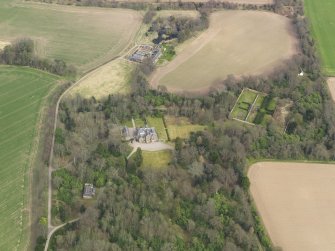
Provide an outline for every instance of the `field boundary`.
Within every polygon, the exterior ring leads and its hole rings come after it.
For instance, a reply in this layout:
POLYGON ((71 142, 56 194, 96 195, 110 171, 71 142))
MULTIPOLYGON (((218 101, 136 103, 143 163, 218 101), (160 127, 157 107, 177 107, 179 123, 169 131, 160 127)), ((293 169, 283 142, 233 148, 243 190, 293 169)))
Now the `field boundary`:
MULTIPOLYGON (((47 170, 45 161, 45 152, 48 148, 48 144, 50 144, 50 138, 48 142, 48 137, 52 124, 48 123, 48 115, 54 113, 57 98, 67 86, 67 82, 64 80, 56 84, 55 88, 52 89, 48 96, 46 96, 45 101, 41 108, 41 117, 38 131, 40 135, 38 142, 36 145, 36 152, 33 164, 36 164, 32 167, 30 175, 31 183, 35 185, 35 188, 32 184, 30 187, 31 194, 30 197, 32 204, 38 203, 40 206, 41 202, 46 204, 47 201, 43 202, 41 198, 36 193, 44 191, 47 192, 47 186, 39 185, 44 181, 40 181, 37 177, 37 181, 35 181, 36 177, 36 173, 38 170, 39 178, 43 178, 47 179, 47 170), (34 187, 37 191, 34 191, 34 187)), ((34 221, 35 217, 37 220, 39 216, 43 216, 42 212, 38 209, 34 208, 34 211, 31 204, 31 212, 38 212, 35 214, 31 213, 30 216, 33 220, 31 221, 30 229, 30 244, 29 242, 30 249, 33 249, 38 233, 38 227, 35 225, 39 222, 34 221)))
MULTIPOLYGON (((25 196, 26 200, 25 204, 27 204, 27 209, 30 211, 28 215, 28 229, 32 224, 32 214, 33 210, 32 206, 33 196, 32 190, 33 182, 33 172, 34 168, 33 164, 37 159, 39 153, 41 141, 41 129, 43 126, 43 121, 46 115, 46 107, 48 98, 57 90, 57 82, 55 85, 43 99, 39 110, 38 117, 34 130, 34 138, 31 144, 32 146, 29 152, 29 160, 27 164, 25 179, 25 186, 27 185, 28 189, 27 190, 27 195, 25 196)), ((27 247, 31 244, 29 244, 32 233, 31 231, 27 231, 28 233, 26 244, 24 250, 27 250, 27 247)))

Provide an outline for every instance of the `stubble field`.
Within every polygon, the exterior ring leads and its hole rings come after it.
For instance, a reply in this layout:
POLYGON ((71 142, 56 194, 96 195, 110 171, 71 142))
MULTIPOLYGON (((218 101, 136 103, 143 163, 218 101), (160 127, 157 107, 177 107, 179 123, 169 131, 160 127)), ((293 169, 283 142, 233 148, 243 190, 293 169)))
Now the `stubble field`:
POLYGON ((28 213, 30 209, 28 204, 29 188, 28 183, 31 160, 33 156, 32 149, 36 146, 37 124, 39 113, 43 99, 50 91, 54 87, 58 77, 39 71, 27 68, 0 66, 0 188, 1 192, 0 209, 0 250, 24 250, 27 240, 29 230, 28 221, 28 213))
POLYGON ((153 86, 162 85, 166 86, 170 91, 206 91, 212 84, 221 79, 225 79, 228 75, 232 74, 237 76, 250 74, 252 75, 261 74, 271 70, 296 53, 296 40, 291 31, 290 20, 282 16, 271 13, 258 11, 221 11, 213 14, 210 18, 210 27, 193 41, 168 64, 158 68, 151 77, 151 83, 153 86))
POLYGON ((262 162, 254 164, 250 168, 248 174, 251 183, 250 190, 265 226, 275 246, 280 246, 282 250, 295 251, 335 250, 334 234, 335 224, 335 219, 334 215, 335 207, 335 164, 290 163, 280 162, 262 162))

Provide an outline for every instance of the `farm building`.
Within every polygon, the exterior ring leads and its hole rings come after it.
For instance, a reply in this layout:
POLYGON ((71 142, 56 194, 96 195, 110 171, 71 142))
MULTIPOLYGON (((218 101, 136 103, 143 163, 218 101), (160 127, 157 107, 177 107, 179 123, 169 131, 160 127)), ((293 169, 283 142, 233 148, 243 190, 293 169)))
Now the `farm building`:
POLYGON ((158 136, 154 127, 150 127, 134 128, 129 128, 126 126, 122 128, 122 133, 126 140, 130 140, 130 141, 134 140, 141 143, 148 143, 157 142, 158 140, 158 136))
POLYGON ((86 199, 91 199, 95 194, 95 189, 93 185, 94 184, 86 183, 85 183, 84 187, 83 198, 86 199))
POLYGON ((135 62, 142 63, 144 60, 149 59, 154 63, 156 63, 160 56, 162 55, 160 46, 154 45, 156 46, 150 45, 139 45, 131 54, 128 58, 131 61, 135 62))

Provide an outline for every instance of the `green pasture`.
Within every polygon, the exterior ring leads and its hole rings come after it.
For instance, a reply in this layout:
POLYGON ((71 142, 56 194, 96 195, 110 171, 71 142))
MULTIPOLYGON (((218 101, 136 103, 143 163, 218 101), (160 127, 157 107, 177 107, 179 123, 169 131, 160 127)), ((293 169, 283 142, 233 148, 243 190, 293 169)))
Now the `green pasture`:
POLYGON ((203 131, 206 127, 201 125, 195 124, 191 124, 188 119, 189 118, 184 117, 180 117, 166 116, 165 119, 169 135, 171 140, 175 140, 178 136, 180 138, 184 138, 184 139, 189 137, 191 132, 203 131))
POLYGON ((171 162, 172 156, 172 152, 169 150, 165 150, 163 151, 158 151, 152 152, 146 151, 142 151, 142 155, 143 159, 142 168, 147 169, 154 169, 158 170, 167 167, 170 162, 171 162))
POLYGON ((37 53, 42 57, 62 59, 68 63, 72 63, 82 70, 87 70, 101 63, 118 55, 134 37, 140 26, 141 20, 139 13, 131 10, 122 10, 67 6, 40 4, 28 2, 10 3, 8 1, 0 3, 0 41, 5 41, 10 42, 23 37, 31 37, 36 43, 37 53))
POLYGON ((325 74, 331 76, 335 76, 335 18, 335 0, 304 0, 306 14, 309 19, 311 25, 312 33, 316 41, 318 51, 320 55, 322 63, 322 67, 325 74))
POLYGON ((29 228, 27 224, 29 205, 27 204, 29 191, 28 184, 28 176, 30 160, 33 156, 33 147, 37 143, 33 142, 37 134, 36 128, 43 99, 50 91, 58 77, 36 70, 28 68, 16 67, 0 66, 0 188, 1 192, 0 209, 0 250, 24 250, 27 240, 29 228))

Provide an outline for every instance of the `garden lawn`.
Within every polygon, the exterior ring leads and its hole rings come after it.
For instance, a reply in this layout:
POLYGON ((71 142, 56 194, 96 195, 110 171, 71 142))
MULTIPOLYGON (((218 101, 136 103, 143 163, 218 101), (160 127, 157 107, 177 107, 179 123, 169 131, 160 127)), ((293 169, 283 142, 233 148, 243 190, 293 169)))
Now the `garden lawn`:
POLYGON ((168 166, 169 163, 171 162, 172 154, 170 150, 165 150, 163 151, 157 151, 153 152, 147 151, 142 151, 143 160, 142 167, 142 168, 147 169, 155 169, 157 170, 162 169, 168 166))

